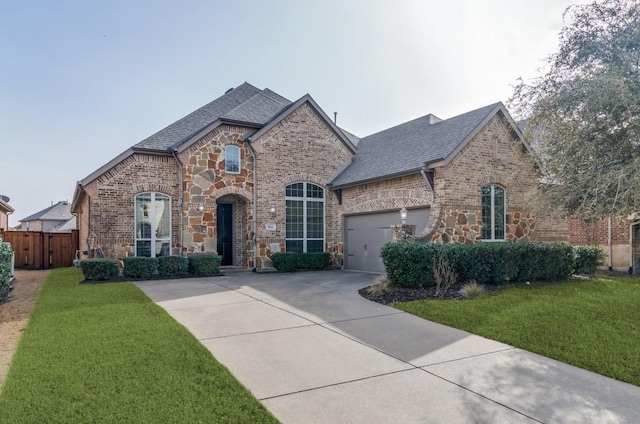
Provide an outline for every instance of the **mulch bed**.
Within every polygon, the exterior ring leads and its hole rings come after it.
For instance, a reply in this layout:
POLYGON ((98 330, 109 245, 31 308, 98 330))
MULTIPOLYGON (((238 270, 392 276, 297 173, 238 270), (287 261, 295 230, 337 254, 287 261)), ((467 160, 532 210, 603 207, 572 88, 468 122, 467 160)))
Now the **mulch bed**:
POLYGON ((218 277, 226 275, 220 272, 219 274, 215 274, 199 275, 189 274, 182 276, 165 276, 155 275, 151 278, 138 278, 128 277, 121 275, 107 279, 101 280, 83 280, 78 283, 81 284, 93 284, 112 283, 127 282, 150 281, 165 280, 184 279, 195 278, 214 277, 218 277))
MULTIPOLYGON (((367 293, 368 287, 359 290, 360 295, 367 299, 381 304, 388 305, 394 302, 406 302, 425 299, 463 300, 467 299, 459 293, 461 286, 460 284, 455 284, 441 296, 436 297, 436 287, 418 288, 407 288, 395 287, 390 289, 386 292, 379 296, 373 296, 367 293)), ((488 285, 484 285, 484 294, 489 293, 501 289, 502 287, 488 285)))

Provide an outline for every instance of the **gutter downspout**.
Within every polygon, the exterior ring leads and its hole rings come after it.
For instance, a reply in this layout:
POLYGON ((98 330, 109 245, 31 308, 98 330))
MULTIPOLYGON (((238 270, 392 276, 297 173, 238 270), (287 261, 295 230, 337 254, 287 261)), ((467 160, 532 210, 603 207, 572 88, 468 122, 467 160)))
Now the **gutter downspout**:
POLYGON ((256 158, 255 153, 252 147, 251 148, 250 139, 245 140, 249 151, 252 157, 253 163, 253 200, 252 211, 253 217, 252 228, 253 258, 253 266, 252 272, 257 272, 257 216, 257 181, 256 162, 256 158))
POLYGON ((430 190, 431 196, 430 202, 433 204, 435 200, 435 195, 434 188, 432 184, 428 178, 425 171, 425 166, 420 169, 421 174, 427 185, 430 190))
POLYGON ((179 196, 178 200, 179 212, 179 235, 180 245, 179 256, 183 256, 183 246, 184 248, 183 237, 184 232, 183 229, 183 216, 184 212, 183 203, 183 164, 179 159, 177 155, 177 149, 172 150, 172 155, 178 165, 179 169, 179 196))
POLYGON ((608 270, 611 271, 613 270, 612 263, 612 256, 613 252, 612 245, 612 224, 611 217, 609 217, 608 220, 608 255, 609 263, 608 270))

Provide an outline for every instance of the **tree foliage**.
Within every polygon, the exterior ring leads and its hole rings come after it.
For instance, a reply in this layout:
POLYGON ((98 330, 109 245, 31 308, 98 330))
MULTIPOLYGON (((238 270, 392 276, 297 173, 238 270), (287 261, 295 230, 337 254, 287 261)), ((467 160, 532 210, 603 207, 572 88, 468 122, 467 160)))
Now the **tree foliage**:
POLYGON ((509 103, 518 117, 528 121, 524 136, 532 142, 538 154, 538 161, 546 178, 543 198, 564 208, 565 212, 587 218, 597 218, 607 216, 621 216, 640 211, 640 2, 627 0, 600 0, 590 4, 569 6, 564 13, 565 25, 559 33, 560 45, 557 52, 547 58, 547 68, 541 76, 529 84, 520 80, 509 103))

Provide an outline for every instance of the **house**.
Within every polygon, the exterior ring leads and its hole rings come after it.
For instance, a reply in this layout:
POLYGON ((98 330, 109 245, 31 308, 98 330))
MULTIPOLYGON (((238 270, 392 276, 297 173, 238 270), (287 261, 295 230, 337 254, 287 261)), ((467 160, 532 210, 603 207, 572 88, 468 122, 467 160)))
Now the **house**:
POLYGON ((60 201, 38 212, 20 220, 20 229, 27 231, 58 232, 67 232, 76 229, 76 217, 70 212, 71 204, 67 201, 60 201))
POLYGON ((4 195, 0 195, 0 231, 5 231, 9 229, 8 220, 8 215, 14 212, 14 208, 9 205, 9 201, 10 201, 9 197, 4 195))
POLYGON ((504 106, 499 102, 443 121, 431 114, 360 139, 337 126, 308 94, 293 102, 270 90, 244 83, 130 148, 77 183, 70 211, 77 213, 82 250, 107 249, 120 255, 156 256, 216 252, 222 256, 222 264, 261 269, 269 265, 273 251, 331 252, 336 264, 353 270, 384 271, 379 255, 380 246, 392 238, 393 225, 400 224, 399 210, 407 208, 407 224, 415 228, 417 238, 444 243, 472 243, 482 241, 566 240, 567 228, 546 217, 536 217, 528 211, 526 193, 537 186, 538 172, 528 157, 528 146, 504 106))

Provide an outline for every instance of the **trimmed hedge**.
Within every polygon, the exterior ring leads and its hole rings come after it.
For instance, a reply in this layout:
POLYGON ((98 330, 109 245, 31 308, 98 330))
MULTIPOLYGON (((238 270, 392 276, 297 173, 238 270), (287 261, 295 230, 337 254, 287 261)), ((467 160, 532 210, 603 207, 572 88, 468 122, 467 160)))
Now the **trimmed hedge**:
POLYGON ((124 276, 132 278, 142 278, 149 279, 158 271, 158 258, 152 257, 128 257, 123 259, 124 269, 124 276))
POLYGON ((158 271, 161 276, 166 277, 179 277, 184 276, 188 274, 188 261, 187 257, 177 256, 164 256, 157 258, 158 262, 158 271))
POLYGON ((602 248, 597 246, 574 246, 574 267, 573 274, 592 276, 594 275, 597 269, 598 265, 602 265, 606 255, 602 248))
POLYGON ((218 275, 220 272, 221 257, 214 254, 194 254, 187 257, 188 261, 188 270, 189 274, 204 276, 218 275))
POLYGON ((329 267, 332 263, 331 253, 325 252, 313 253, 281 252, 277 252, 272 255, 272 262, 275 269, 280 272, 292 272, 298 270, 321 270, 329 267))
POLYGON ((109 259, 96 259, 85 259, 80 261, 79 265, 83 273, 86 280, 104 280, 118 276, 118 264, 115 260, 109 259))
POLYGON ((518 281, 554 281, 568 279, 574 270, 574 250, 572 246, 560 244, 522 243, 498 243, 454 244, 443 245, 430 243, 418 243, 401 242, 384 244, 381 254, 388 277, 393 284, 406 287, 434 285, 433 267, 441 257, 452 265, 460 281, 474 280, 482 284, 501 284, 518 281))

